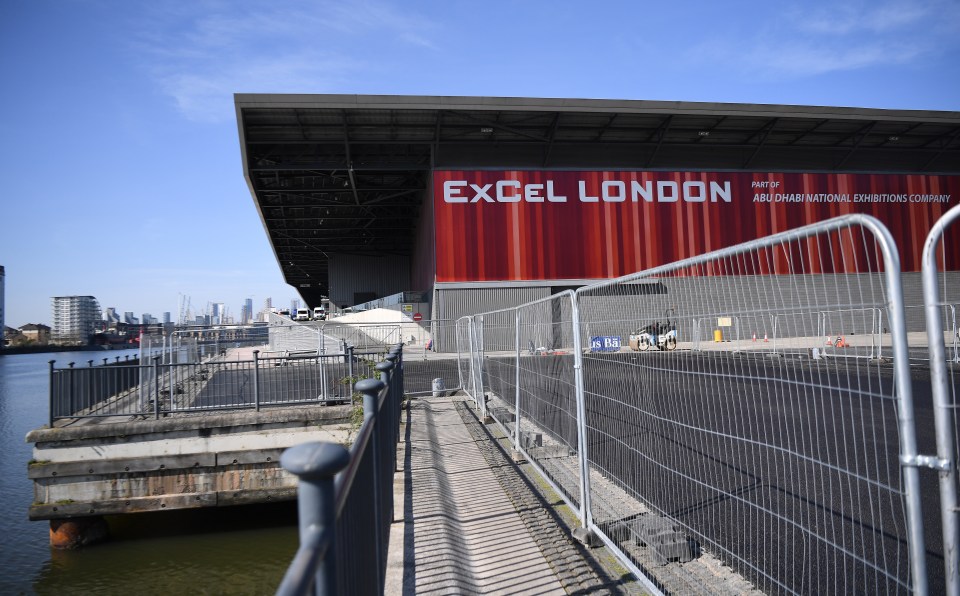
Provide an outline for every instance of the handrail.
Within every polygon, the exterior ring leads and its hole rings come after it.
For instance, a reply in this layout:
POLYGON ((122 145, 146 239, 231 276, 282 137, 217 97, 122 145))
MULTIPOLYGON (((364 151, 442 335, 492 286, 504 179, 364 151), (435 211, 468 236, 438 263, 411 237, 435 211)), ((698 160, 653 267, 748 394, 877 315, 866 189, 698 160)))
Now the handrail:
POLYGON ((329 594, 376 591, 382 593, 386 569, 380 533, 392 516, 393 509, 392 492, 382 490, 392 485, 392 476, 396 467, 396 448, 401 400, 403 396, 402 345, 398 344, 377 368, 382 378, 360 380, 355 387, 364 397, 364 420, 349 452, 336 443, 312 442, 291 447, 280 457, 283 468, 299 477, 298 501, 300 528, 300 545, 276 593, 284 596, 308 593, 329 594), (344 519, 355 519, 359 516, 373 517, 374 534, 353 533, 338 543, 337 529, 344 519), (371 549, 374 564, 373 574, 348 578, 341 571, 342 566, 360 560, 369 561, 371 549), (338 585, 341 580, 361 582, 365 587, 338 585), (362 477, 371 481, 373 487, 356 483, 362 477), (359 495, 354 489, 361 486, 359 495))

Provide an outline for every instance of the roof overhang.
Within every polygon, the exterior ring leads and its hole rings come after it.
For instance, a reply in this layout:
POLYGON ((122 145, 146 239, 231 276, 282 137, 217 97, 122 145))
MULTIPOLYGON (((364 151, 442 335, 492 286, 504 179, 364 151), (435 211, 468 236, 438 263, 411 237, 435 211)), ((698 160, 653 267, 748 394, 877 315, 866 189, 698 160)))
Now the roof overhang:
POLYGON ((431 169, 612 169, 960 173, 960 112, 746 104, 529 98, 236 94, 235 99, 245 178, 286 281, 298 289, 308 304, 319 304, 320 296, 328 293, 328 263, 331 254, 378 255, 410 255, 431 169))

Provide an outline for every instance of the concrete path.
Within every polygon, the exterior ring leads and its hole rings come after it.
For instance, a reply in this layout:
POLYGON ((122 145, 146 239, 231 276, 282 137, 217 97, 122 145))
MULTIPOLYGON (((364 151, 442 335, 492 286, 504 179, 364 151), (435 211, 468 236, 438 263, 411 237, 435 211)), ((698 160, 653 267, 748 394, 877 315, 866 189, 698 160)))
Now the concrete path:
POLYGON ((482 455, 456 409, 455 402, 462 397, 411 400, 406 439, 400 445, 403 471, 396 475, 395 496, 395 522, 392 527, 385 593, 393 594, 565 594, 564 589, 482 455))

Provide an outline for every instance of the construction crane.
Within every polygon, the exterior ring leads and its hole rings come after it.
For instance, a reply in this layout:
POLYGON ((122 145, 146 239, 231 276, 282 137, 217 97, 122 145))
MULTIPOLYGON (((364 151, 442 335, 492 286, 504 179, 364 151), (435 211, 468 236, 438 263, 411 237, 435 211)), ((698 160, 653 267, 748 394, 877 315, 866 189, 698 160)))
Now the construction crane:
POLYGON ((179 299, 179 312, 178 325, 183 326, 189 323, 189 319, 191 315, 191 297, 178 292, 179 299))

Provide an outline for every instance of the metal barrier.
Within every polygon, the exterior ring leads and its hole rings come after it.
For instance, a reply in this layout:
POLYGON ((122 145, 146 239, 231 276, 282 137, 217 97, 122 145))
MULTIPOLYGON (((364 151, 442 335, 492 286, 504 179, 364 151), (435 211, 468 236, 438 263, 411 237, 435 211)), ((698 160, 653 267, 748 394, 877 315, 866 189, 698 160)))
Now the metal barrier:
POLYGON ((288 353, 316 352, 321 354, 342 353, 349 345, 359 352, 370 353, 380 351, 384 353, 393 345, 401 343, 405 346, 407 362, 407 392, 412 395, 428 394, 437 390, 438 385, 445 391, 455 391, 461 387, 456 355, 457 351, 455 322, 443 320, 403 321, 368 321, 344 322, 337 319, 311 322, 299 322, 271 313, 270 338, 270 351, 288 353))
POLYGON ((271 352, 286 353, 295 353, 312 352, 320 354, 325 354, 331 352, 342 352, 343 348, 342 341, 338 338, 325 336, 317 326, 308 323, 294 321, 286 317, 273 313, 269 313, 269 348, 271 352))
MULTIPOLYGON (((885 228, 872 218, 852 215, 577 290, 582 326, 597 320, 656 321, 668 307, 680 314, 673 323, 679 328, 692 318, 771 316, 778 351, 810 352, 822 339, 813 336, 819 311, 843 311, 848 306, 884 309, 894 334, 894 370, 881 370, 831 358, 816 362, 750 353, 745 349, 697 354, 661 351, 640 354, 634 362, 602 353, 584 355, 584 384, 590 463, 619 499, 593 500, 596 531, 638 568, 643 564, 634 547, 648 515, 681 527, 700 544, 767 592, 925 591, 926 578, 916 467, 900 467, 900 459, 917 456, 905 340, 901 333, 904 319, 898 255, 885 228), (668 292, 634 299, 628 286, 639 279, 658 279, 668 292), (816 569, 797 568, 788 552, 818 553, 816 569), (899 445, 882 438, 900 435, 899 445)), ((605 489, 593 482, 596 494, 605 489)))
POLYGON ((75 367, 75 363, 71 362, 66 369, 55 369, 55 360, 49 361, 50 378, 49 393, 49 424, 52 428, 55 419, 81 417, 97 417, 117 415, 125 415, 124 402, 135 401, 141 410, 149 398, 139 394, 141 376, 144 369, 150 369, 149 365, 141 365, 138 359, 128 360, 109 364, 105 361, 103 366, 94 367, 94 361, 90 360, 87 367, 75 367))
POLYGON ((581 523, 614 551, 631 571, 657 589, 646 568, 672 560, 689 560, 701 551, 717 557, 765 592, 926 592, 927 577, 918 486, 917 453, 898 253, 887 230, 874 217, 853 215, 813 225, 556 296, 514 309, 514 346, 484 344, 484 330, 493 315, 494 335, 503 339, 510 311, 480 314, 458 320, 458 337, 469 394, 508 430, 514 443, 581 515, 581 523), (888 327, 893 364, 823 353, 823 311, 844 328, 853 328, 864 312, 870 320, 879 309, 888 327), (685 329, 698 333, 705 321, 737 320, 737 329, 766 326, 775 337, 775 348, 747 339, 708 347, 678 334, 685 329), (647 351, 636 352, 623 347, 623 335, 645 327, 647 351), (650 546, 653 534, 674 536, 673 543, 650 546), (639 292, 638 286, 654 279, 663 292, 639 292))
POLYGON ((300 546, 277 591, 278 595, 321 594, 382 594, 384 590, 389 530, 393 517, 393 475, 396 468, 396 444, 399 439, 399 423, 403 393, 403 364, 402 347, 398 345, 383 363, 377 364, 381 380, 364 379, 355 386, 363 395, 364 421, 350 450, 333 443, 308 443, 289 448, 281 457, 282 467, 300 478, 298 501, 300 536, 300 546))
POLYGON ((428 394, 436 390, 435 384, 442 386, 442 391, 453 391, 462 387, 457 367, 456 322, 444 320, 402 321, 343 322, 336 319, 315 323, 323 336, 337 338, 358 350, 378 350, 400 343, 404 345, 407 367, 406 392, 412 395, 428 394))
POLYGON ((269 327, 264 324, 232 326, 188 327, 175 330, 168 334, 141 334, 139 347, 140 359, 144 362, 150 362, 154 356, 160 356, 162 364, 199 362, 222 355, 229 349, 244 347, 265 346, 269 344, 269 327))
POLYGON ((73 362, 66 368, 58 369, 50 362, 50 424, 59 419, 123 416, 153 416, 181 412, 260 408, 312 403, 324 405, 350 403, 356 379, 375 374, 375 364, 384 354, 359 354, 349 347, 346 354, 259 357, 261 352, 254 350, 250 360, 208 360, 204 362, 161 364, 161 356, 155 356, 149 364, 124 364, 105 366, 75 367, 73 362))
MULTIPOLYGON (((941 334, 940 341, 949 349, 948 360, 955 362, 960 362, 960 354, 958 354, 958 331, 956 317, 956 305, 939 301, 937 306, 941 309, 940 326, 941 334)), ((929 348, 929 340, 928 329, 926 323, 923 332, 916 331, 908 332, 908 343, 911 353, 911 360, 922 362, 929 362, 932 358, 929 348)), ((918 312, 922 312, 924 319, 926 315, 926 305, 915 305, 906 307, 908 318, 918 312)), ((941 286, 940 291, 945 293, 949 289, 941 286)))
MULTIPOLYGON (((960 460, 960 445, 957 434, 958 414, 960 407, 957 394, 957 384, 953 370, 947 366, 942 309, 951 305, 947 303, 948 296, 942 295, 938 273, 951 267, 960 267, 957 255, 942 252, 946 245, 944 238, 947 230, 960 216, 960 205, 951 209, 935 223, 925 242, 922 258, 922 277, 933 404, 937 454, 935 458, 928 458, 927 464, 938 469, 945 572, 945 593, 951 596, 960 595, 960 512, 958 505, 958 481, 957 464, 960 460)), ((954 362, 956 358, 957 329, 954 319, 949 329, 954 348, 954 362)))
MULTIPOLYGON (((379 361, 391 347, 377 342, 361 342, 369 347, 362 350, 347 344, 347 325, 333 325, 341 334, 326 333, 319 327, 271 314, 271 324, 267 326, 191 329, 165 336, 142 336, 141 351, 146 359, 125 369, 107 370, 102 367, 55 369, 51 364, 50 421, 69 418, 150 415, 156 417, 170 412, 201 411, 310 403, 347 403, 352 392, 352 380, 360 377, 354 368, 379 361), (239 349, 260 346, 262 350, 239 349)), ((408 392, 414 395, 458 390, 460 386, 458 361, 454 353, 433 353, 429 337, 432 331, 410 341, 407 377, 408 392)), ((447 334, 446 323, 426 322, 427 328, 447 334)), ((403 323, 390 336, 398 339, 397 330, 410 328, 423 329, 418 323, 403 323)), ((374 323, 371 328, 359 323, 361 329, 383 328, 388 324, 374 323)))

